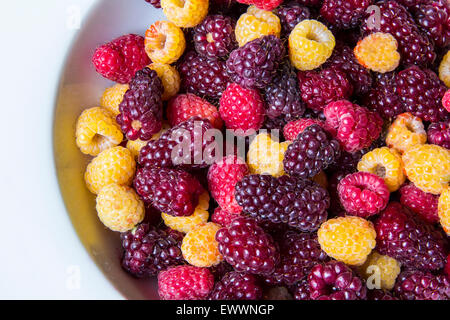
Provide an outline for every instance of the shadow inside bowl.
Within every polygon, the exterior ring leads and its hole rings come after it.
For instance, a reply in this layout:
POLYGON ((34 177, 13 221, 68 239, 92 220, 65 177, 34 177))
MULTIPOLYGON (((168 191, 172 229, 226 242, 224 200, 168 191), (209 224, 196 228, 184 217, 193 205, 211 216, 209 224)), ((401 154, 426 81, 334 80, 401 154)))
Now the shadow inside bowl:
POLYGON ((89 192, 84 183, 84 171, 91 158, 82 154, 75 144, 75 128, 77 118, 84 109, 99 105, 101 95, 105 88, 113 84, 96 73, 91 61, 92 55, 96 47, 121 35, 131 33, 143 35, 145 31, 154 21, 165 20, 162 10, 158 10, 143 1, 109 0, 103 0, 98 3, 84 21, 78 35, 73 44, 67 57, 60 81, 54 116, 53 139, 55 166, 62 196, 68 213, 74 227, 82 243, 98 267, 118 291, 127 299, 158 299, 156 279, 143 280, 134 278, 129 275, 121 268, 120 261, 122 253, 119 234, 106 229, 99 220, 95 208, 95 196, 89 192))

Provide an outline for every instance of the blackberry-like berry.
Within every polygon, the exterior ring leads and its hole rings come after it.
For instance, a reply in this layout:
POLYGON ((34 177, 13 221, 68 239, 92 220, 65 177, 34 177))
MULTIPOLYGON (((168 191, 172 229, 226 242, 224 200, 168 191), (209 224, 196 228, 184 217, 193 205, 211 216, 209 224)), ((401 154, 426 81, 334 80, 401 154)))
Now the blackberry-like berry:
POLYGON ((210 300, 257 300, 261 299, 262 295, 262 289, 258 283, 258 279, 251 274, 232 271, 225 274, 221 280, 217 282, 209 297, 210 300))
POLYGON ((236 184, 236 190, 235 197, 239 205, 243 206, 243 212, 260 221, 268 220, 274 223, 283 223, 302 231, 309 232, 317 230, 321 224, 327 219, 327 210, 330 204, 328 192, 323 188, 314 182, 309 180, 305 180, 298 177, 292 177, 285 175, 278 178, 268 175, 248 175, 236 184))
POLYGON ((291 230, 289 230, 282 235, 280 246, 281 259, 273 274, 265 278, 266 282, 273 285, 278 284, 292 285, 306 277, 314 266, 319 263, 326 261, 328 257, 324 251, 322 251, 316 235, 309 233, 301 233, 291 230))
POLYGON ((428 142, 437 145, 441 146, 447 149, 450 149, 450 123, 446 122, 441 122, 437 123, 433 123, 428 127, 427 132, 427 136, 428 142))
POLYGON ((325 264, 319 264, 314 267, 309 274, 308 279, 310 290, 310 297, 314 300, 366 300, 367 289, 363 280, 344 263, 336 261, 331 261, 325 264))
POLYGON ((195 51, 190 51, 181 60, 178 70, 182 80, 181 85, 183 89, 190 93, 193 93, 201 97, 206 97, 213 100, 219 99, 222 93, 226 88, 230 81, 226 69, 226 63, 219 59, 210 59, 200 56, 195 51))
POLYGON ((215 154, 213 151, 209 160, 206 149, 213 150, 216 143, 214 138, 208 139, 206 135, 207 131, 213 129, 212 125, 208 120, 197 117, 193 117, 188 120, 181 123, 171 128, 162 134, 158 140, 150 140, 141 150, 139 156, 139 164, 145 167, 179 167, 187 169, 197 169, 206 168, 212 161, 215 154), (190 147, 190 154, 185 155, 185 148, 180 148, 178 153, 172 153, 175 147, 181 145, 185 145, 187 142, 190 147))
POLYGON ((390 0, 377 4, 380 10, 380 15, 379 23, 373 23, 373 16, 368 15, 361 25, 361 29, 364 34, 378 32, 389 33, 394 36, 398 43, 398 48, 402 58, 401 62, 405 65, 415 64, 421 66, 431 65, 436 57, 433 46, 427 36, 421 33, 408 10, 396 1, 390 0))
POLYGON ((449 119, 449 112, 442 106, 441 101, 446 91, 446 86, 442 83, 434 72, 428 69, 421 69, 417 66, 413 66, 400 72, 397 77, 397 93, 404 105, 406 112, 410 112, 423 120, 434 122, 443 121, 449 119))
POLYGON ((292 293, 295 301, 296 300, 311 300, 310 297, 310 290, 308 280, 309 279, 305 278, 304 279, 289 288, 292 293))
POLYGON ((206 17, 204 21, 194 29, 194 38, 195 48, 198 53, 203 56, 214 59, 218 57, 226 57, 237 45, 234 35, 234 24, 231 18, 223 15, 212 15, 206 17))
POLYGON ((332 67, 340 69, 346 73, 348 79, 352 85, 354 89, 354 94, 358 96, 363 96, 368 92, 372 85, 372 76, 369 70, 365 68, 360 64, 356 61, 353 51, 353 49, 348 46, 338 42, 336 45, 332 55, 327 61, 324 65, 324 67, 332 67))
POLYGON ((288 147, 285 153, 283 163, 284 169, 286 173, 304 178, 312 177, 319 173, 321 170, 325 169, 339 157, 340 151, 339 142, 331 137, 331 135, 320 126, 316 124, 313 124, 300 133, 297 137, 288 147))
POLYGON ((370 300, 399 300, 399 299, 393 296, 391 292, 380 289, 374 289, 372 290, 368 290, 367 295, 367 299, 370 300))
POLYGON ((446 260, 446 241, 442 233, 431 225, 418 218, 401 206, 399 203, 391 202, 375 222, 375 227, 377 235, 377 249, 380 253, 394 258, 400 262, 405 266, 418 269, 427 270, 438 270, 444 267, 446 260))
POLYGON ((227 69, 231 80, 245 88, 254 89, 258 88, 260 89, 264 88, 271 83, 280 62, 285 53, 284 45, 280 39, 273 35, 268 35, 248 42, 243 46, 232 51, 226 63, 227 69))
POLYGON ((256 221, 252 219, 244 217, 240 217, 233 220, 230 225, 219 230, 216 235, 216 239, 219 244, 219 250, 226 262, 233 266, 234 269, 239 272, 246 272, 254 274, 267 275, 272 273, 279 261, 280 255, 276 244, 271 236, 265 233, 263 229, 259 227, 256 221))
POLYGON ((120 113, 117 117, 117 122, 129 140, 135 140, 139 139, 145 141, 150 140, 152 136, 160 130, 162 126, 162 118, 163 114, 161 97, 163 92, 163 86, 161 81, 156 72, 147 67, 137 72, 129 84, 130 88, 126 92, 119 106, 120 113))
POLYGON ((157 8, 161 8, 161 5, 160 0, 145 0, 146 2, 150 4, 154 7, 157 8))
POLYGON ((122 265, 128 272, 137 277, 147 277, 156 275, 160 271, 167 269, 169 267, 179 265, 184 262, 181 251, 181 244, 183 237, 182 233, 172 230, 157 229, 144 222, 131 231, 121 234, 122 246, 124 250, 122 261, 122 265))
POLYGON ((417 23, 428 36, 431 40, 432 39, 437 47, 445 48, 450 45, 450 4, 445 0, 436 0, 425 2, 415 7, 414 13, 414 17, 417 23))
POLYGON ((295 2, 292 2, 285 5, 280 6, 277 10, 277 15, 280 19, 280 21, 283 35, 288 35, 294 28, 297 24, 306 19, 310 19, 311 15, 310 9, 295 2))
POLYGON ((332 68, 325 68, 319 71, 308 71, 304 72, 300 71, 298 74, 298 80, 302 98, 306 103, 308 108, 318 111, 320 111, 330 102, 349 98, 352 94, 353 88, 346 75, 342 70, 336 68, 332 68))
POLYGON ((376 76, 373 86, 368 93, 363 99, 365 106, 372 111, 376 112, 384 118, 393 118, 405 111, 405 108, 401 100, 396 91, 396 72, 388 72, 390 73, 378 74, 376 76))
POLYGON ((348 29, 354 28, 358 26, 365 13, 366 10, 372 2, 372 0, 324 0, 320 12, 321 16, 331 24, 337 28, 348 29))
POLYGON ((303 114, 305 110, 298 87, 297 79, 296 75, 290 67, 285 67, 276 75, 271 84, 269 84, 266 88, 264 97, 266 102, 266 113, 269 118, 274 119, 280 117, 286 120, 286 122, 300 118, 303 114))
POLYGON ((450 280, 444 275, 435 275, 431 273, 417 270, 406 270, 398 276, 394 290, 396 295, 403 300, 450 300, 450 280))
POLYGON ((134 185, 137 192, 143 199, 146 203, 150 203, 160 211, 173 216, 188 216, 192 214, 197 206, 199 197, 204 191, 199 181, 190 174, 180 169, 173 169, 152 167, 150 168, 141 168, 137 170, 136 176, 134 181, 134 185))

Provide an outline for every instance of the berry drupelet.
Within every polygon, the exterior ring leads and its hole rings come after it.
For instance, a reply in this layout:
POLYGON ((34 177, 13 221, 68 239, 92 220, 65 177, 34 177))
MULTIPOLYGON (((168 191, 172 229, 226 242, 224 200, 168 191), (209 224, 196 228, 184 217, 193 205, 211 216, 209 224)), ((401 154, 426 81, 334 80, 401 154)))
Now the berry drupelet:
POLYGON ((277 37, 273 35, 268 35, 251 41, 240 47, 232 51, 226 63, 227 69, 231 80, 243 87, 251 89, 264 88, 271 83, 280 62, 285 53, 285 50, 282 41, 277 37))
POLYGON ((161 81, 156 72, 146 67, 136 73, 136 74, 129 84, 130 88, 126 92, 119 106, 120 113, 117 117, 117 122, 129 140, 135 140, 139 139, 145 141, 150 139, 155 133, 159 132, 162 126, 162 101, 161 97, 164 89, 161 81))
POLYGON ((164 230, 153 227, 146 223, 142 223, 131 231, 121 234, 122 246, 124 250, 122 261, 122 265, 128 272, 137 277, 147 277, 156 275, 157 273, 170 267, 182 264, 184 260, 181 251, 181 244, 183 237, 182 233, 170 229, 164 230))
POLYGON ((286 120, 286 122, 300 118, 303 114, 305 110, 298 87, 297 78, 295 72, 287 65, 281 69, 270 84, 266 87, 264 96, 266 104, 266 114, 269 118, 273 119, 281 117, 286 120))
POLYGON ((213 59, 220 57, 226 57, 237 45, 234 35, 234 23, 230 17, 222 15, 211 15, 206 17, 204 21, 194 29, 194 42, 197 53, 208 58, 213 59))
POLYGON ((331 137, 332 136, 319 125, 313 124, 300 133, 292 143, 288 147, 285 153, 283 161, 284 170, 289 174, 298 176, 302 178, 308 178, 314 176, 334 162, 340 155, 340 151, 339 142, 331 137))
POLYGON ((136 176, 134 181, 134 185, 137 192, 143 199, 146 203, 150 203, 162 212, 175 216, 188 216, 193 213, 198 203, 199 196, 205 191, 196 178, 184 171, 179 169, 171 169, 165 168, 151 167, 149 168, 141 168, 137 170, 136 176))
POLYGON ((210 300, 257 300, 261 299, 262 295, 262 289, 259 284, 257 279, 254 275, 246 273, 231 271, 224 275, 215 285, 209 297, 210 300))
POLYGON ((446 241, 441 232, 409 212, 400 204, 395 202, 391 202, 375 221, 375 227, 377 234, 377 250, 382 254, 393 257, 405 266, 425 270, 438 270, 444 267, 446 259, 446 241))
POLYGON ((250 175, 243 178, 236 186, 236 192, 235 196, 236 200, 243 208, 243 212, 260 221, 270 221, 274 223, 283 223, 302 231, 309 232, 317 230, 327 217, 327 210, 330 204, 328 192, 323 188, 314 182, 309 180, 305 180, 298 177, 290 177, 285 175, 278 178, 268 175, 250 175))
POLYGON ((228 227, 220 229, 215 236, 219 244, 219 250, 226 262, 233 266, 234 269, 239 272, 246 272, 254 274, 267 275, 273 273, 275 266, 279 263, 280 256, 277 245, 269 234, 265 233, 263 229, 259 227, 256 221, 250 218, 240 217, 233 220, 228 227))

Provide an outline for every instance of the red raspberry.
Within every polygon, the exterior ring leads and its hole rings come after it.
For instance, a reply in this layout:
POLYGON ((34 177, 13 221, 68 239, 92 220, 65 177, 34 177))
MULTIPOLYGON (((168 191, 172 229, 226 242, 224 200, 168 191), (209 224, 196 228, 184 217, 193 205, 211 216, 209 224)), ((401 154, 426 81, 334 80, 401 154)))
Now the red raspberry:
POLYGON ((338 101, 329 103, 324 109, 324 114, 326 118, 326 123, 331 127, 337 130, 337 134, 336 137, 345 151, 352 153, 368 147, 378 138, 381 132, 383 122, 379 115, 364 108, 345 100, 338 101))
POLYGON ((438 201, 439 197, 435 195, 425 192, 415 186, 415 185, 411 183, 405 185, 401 187, 399 191, 400 195, 400 202, 406 207, 418 215, 426 221, 430 223, 436 223, 439 221, 438 210, 438 201))
POLYGON ((129 82, 138 70, 140 70, 151 62, 145 51, 144 42, 144 38, 141 36, 130 34, 120 37, 97 48, 93 56, 92 61, 95 67, 96 71, 106 78, 113 81, 124 84, 129 82))
POLYGON ((211 217, 211 221, 212 221, 224 227, 226 227, 236 218, 241 216, 241 214, 239 213, 231 213, 219 207, 214 210, 214 212, 211 217))
POLYGON ((286 124, 283 129, 283 134, 286 140, 292 141, 296 139, 298 135, 302 132, 308 127, 314 124, 316 124, 320 126, 324 129, 331 133, 334 137, 335 133, 334 130, 328 126, 325 122, 317 119, 302 118, 297 120, 291 121, 286 124))
POLYGON ((236 214, 242 212, 242 207, 237 204, 235 197, 235 185, 245 176, 249 173, 249 169, 245 161, 235 156, 227 156, 218 162, 213 164, 209 169, 207 178, 210 192, 212 196, 223 210, 227 211, 231 214, 236 214))
POLYGON ((380 254, 387 255, 394 258, 407 267, 425 270, 437 270, 441 269, 445 266, 446 254, 446 240, 441 232, 417 217, 408 211, 399 203, 391 202, 375 221, 375 227, 377 235, 377 250, 380 254))
POLYGON ((357 172, 347 176, 339 182, 338 189, 339 197, 342 205, 348 214, 354 215, 366 218, 378 213, 385 208, 389 200, 390 193, 388 188, 384 181, 384 179, 374 174, 366 172, 357 172))
POLYGON ((204 119, 208 119, 215 128, 220 129, 222 128, 223 124, 222 120, 216 107, 205 100, 193 94, 182 94, 178 95, 169 101, 166 113, 170 125, 175 126, 187 120, 192 117, 197 116, 204 119))
POLYGON ((192 175, 182 170, 153 167, 150 168, 141 168, 137 170, 136 176, 134 182, 135 189, 145 202, 150 203, 159 210, 167 214, 175 216, 188 216, 193 213, 198 203, 198 197, 205 191, 200 184, 192 175))
POLYGON ((330 102, 349 98, 353 92, 353 87, 350 83, 345 73, 339 68, 330 67, 317 71, 305 71, 307 72, 300 71, 298 74, 298 79, 302 98, 306 103, 309 108, 318 111, 320 111, 330 102))
POLYGON ((163 300, 202 300, 207 298, 214 286, 214 278, 211 272, 206 268, 202 268, 191 266, 177 266, 161 272, 158 276, 158 293, 163 300))
POLYGON ((257 90, 243 88, 237 84, 231 83, 222 94, 219 111, 227 129, 237 130, 235 134, 238 135, 248 135, 248 130, 259 130, 264 122, 265 114, 265 109, 263 101, 260 94, 257 90))
POLYGON ((450 89, 448 89, 445 93, 442 99, 442 104, 445 109, 449 112, 450 112, 450 89))
POLYGON ((229 264, 233 266, 236 271, 241 272, 246 272, 254 274, 268 275, 272 273, 279 261, 280 257, 276 244, 271 236, 265 233, 263 229, 259 227, 256 221, 249 218, 241 217, 235 219, 228 227, 220 229, 215 236, 219 244, 219 250, 229 264))
POLYGON ((257 8, 268 11, 271 11, 280 5, 283 1, 284 0, 236 0, 237 2, 249 5, 255 5, 257 8))
POLYGON ((314 267, 309 274, 308 279, 310 290, 310 298, 314 300, 362 300, 366 299, 367 290, 364 282, 348 266, 341 262, 336 261, 332 261, 325 264, 319 264, 314 267))

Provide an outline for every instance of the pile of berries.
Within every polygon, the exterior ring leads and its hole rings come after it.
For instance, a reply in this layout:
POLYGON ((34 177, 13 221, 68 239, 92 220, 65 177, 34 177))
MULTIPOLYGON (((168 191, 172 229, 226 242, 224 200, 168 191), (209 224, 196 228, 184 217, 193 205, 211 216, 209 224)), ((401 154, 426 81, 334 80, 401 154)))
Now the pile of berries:
POLYGON ((450 4, 444 0, 415 1, 327 0, 235 0, 220 1, 192 0, 147 0, 149 10, 161 9, 167 20, 154 22, 143 35, 128 34, 97 47, 92 59, 94 69, 113 84, 103 92, 99 105, 82 111, 76 124, 76 143, 82 153, 93 157, 85 171, 86 188, 95 195, 98 218, 108 229, 120 233, 122 252, 121 265, 130 275, 140 278, 157 277, 160 299, 251 300, 277 298, 303 300, 450 300, 449 256, 450 214, 450 4), (377 6, 378 20, 366 12, 370 6, 377 6))

